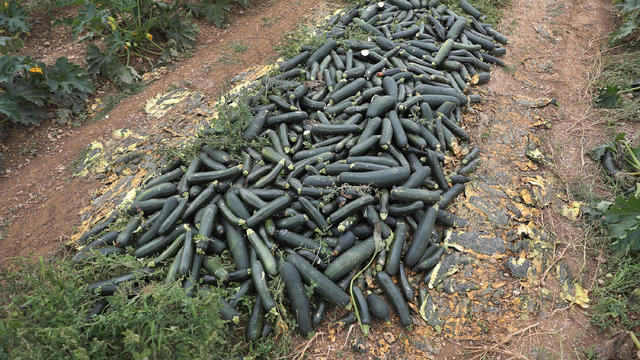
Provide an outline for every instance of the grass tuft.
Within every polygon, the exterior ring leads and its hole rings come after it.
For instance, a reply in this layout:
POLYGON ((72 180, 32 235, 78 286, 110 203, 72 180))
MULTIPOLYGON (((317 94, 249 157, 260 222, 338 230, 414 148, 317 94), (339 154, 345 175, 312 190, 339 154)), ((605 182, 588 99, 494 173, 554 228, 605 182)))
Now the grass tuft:
MULTIPOLYGON (((593 89, 605 88, 609 86, 617 86, 622 90, 632 87, 634 82, 640 81, 640 48, 635 48, 622 46, 618 46, 604 51, 602 58, 602 68, 593 84, 593 89)), ((640 96, 636 93, 622 94, 622 100, 616 107, 602 110, 607 124, 614 125, 630 121, 638 121, 640 118, 640 96)))
POLYGON ((640 285, 637 280, 640 279, 640 259, 631 257, 620 258, 614 257, 610 257, 607 266, 610 271, 604 277, 602 284, 599 284, 594 287, 593 294, 596 300, 592 309, 591 322, 600 328, 614 333, 621 330, 630 330, 640 328, 640 285))

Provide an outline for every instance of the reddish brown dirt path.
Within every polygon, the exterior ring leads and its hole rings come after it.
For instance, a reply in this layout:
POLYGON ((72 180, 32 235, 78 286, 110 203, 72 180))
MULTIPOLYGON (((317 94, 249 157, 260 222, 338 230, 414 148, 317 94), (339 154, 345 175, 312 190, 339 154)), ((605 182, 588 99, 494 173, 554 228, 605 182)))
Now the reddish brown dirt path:
POLYGON ((10 221, 4 239, 0 241, 0 266, 8 257, 49 254, 68 239, 79 220, 78 212, 88 204, 90 193, 101 186, 100 182, 89 178, 72 178, 68 167, 79 157, 82 150, 92 140, 100 141, 119 128, 144 128, 156 120, 147 116, 142 109, 147 99, 165 91, 171 86, 186 86, 214 97, 222 90, 226 82, 248 67, 265 63, 277 56, 273 46, 278 44, 282 35, 296 28, 304 18, 326 6, 325 2, 303 0, 294 2, 283 0, 259 1, 249 8, 232 14, 229 26, 224 29, 203 25, 192 57, 181 62, 179 66, 149 85, 144 91, 119 103, 106 119, 76 128, 43 125, 34 129, 20 129, 11 132, 5 145, 5 165, 8 171, 4 177, 0 177, 0 218, 10 221), (246 51, 242 52, 232 50, 232 44, 246 45, 246 51), (38 148, 37 156, 28 156, 29 150, 38 148))

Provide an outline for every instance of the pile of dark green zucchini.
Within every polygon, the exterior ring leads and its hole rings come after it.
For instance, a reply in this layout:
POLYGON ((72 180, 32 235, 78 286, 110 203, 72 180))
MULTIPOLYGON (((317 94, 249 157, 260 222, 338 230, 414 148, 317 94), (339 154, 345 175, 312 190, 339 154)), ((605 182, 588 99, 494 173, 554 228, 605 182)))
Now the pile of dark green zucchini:
POLYGON ((279 64, 280 73, 255 84, 253 96, 248 100, 254 115, 244 134, 245 140, 264 135, 271 145, 258 149, 246 148, 237 158, 216 148, 216 143, 204 146, 199 156, 187 163, 175 158, 140 191, 128 211, 133 216, 123 230, 106 232, 114 216, 82 236, 80 244, 89 243, 73 259, 82 261, 96 252, 109 255, 130 252, 149 267, 87 286, 92 294, 103 296, 91 313, 100 313, 107 303, 105 299, 125 283, 142 281, 158 268, 166 272, 166 283, 181 282, 188 295, 210 286, 240 287, 226 302, 220 312, 223 319, 237 319, 236 305, 241 297, 252 296, 256 301, 246 327, 247 340, 256 339, 263 331, 265 313, 279 311, 269 285, 280 276, 284 283, 289 306, 295 316, 301 334, 306 335, 319 325, 328 306, 355 304, 342 323, 358 321, 367 329, 372 317, 389 320, 389 302, 404 327, 412 324, 407 302, 423 301, 427 293, 422 281, 439 261, 445 249, 439 245, 441 228, 454 226, 458 218, 445 210, 463 190, 469 174, 478 165, 477 149, 468 149, 469 134, 460 125, 462 109, 481 98, 466 94, 470 83, 483 83, 489 80, 490 64, 502 64, 496 57, 504 53, 505 37, 483 22, 481 14, 464 0, 458 4, 467 14, 459 15, 437 1, 413 0, 390 0, 359 5, 331 18, 325 43, 318 48, 303 48, 299 55, 279 64), (457 146, 465 156, 456 171, 443 169, 445 154, 452 156, 457 146), (344 37, 352 29, 362 29, 370 37, 362 42, 344 37), (224 259, 232 259, 235 268, 223 265, 224 259), (312 286, 311 299, 303 285, 312 286), (416 287, 422 287, 416 300, 416 287))

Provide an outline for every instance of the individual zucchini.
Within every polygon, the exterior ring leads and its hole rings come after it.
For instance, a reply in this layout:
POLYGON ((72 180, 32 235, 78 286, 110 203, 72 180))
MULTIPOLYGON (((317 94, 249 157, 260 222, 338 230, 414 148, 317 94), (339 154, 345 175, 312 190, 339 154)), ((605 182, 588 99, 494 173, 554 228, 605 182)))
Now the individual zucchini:
POLYGON ((167 233, 173 229, 178 221, 182 216, 186 208, 188 202, 188 198, 182 197, 179 201, 176 207, 168 215, 161 224, 158 229, 158 234, 163 234, 167 233))
POLYGON ((246 222, 247 227, 251 228, 256 226, 262 223, 272 216, 288 207, 292 200, 289 196, 284 196, 272 201, 249 217, 246 222))
POLYGON ((430 240, 430 235, 433 229, 433 228, 437 214, 438 206, 435 205, 428 208, 425 214, 420 221, 417 228, 414 233, 410 246, 405 255, 405 262, 407 266, 413 267, 419 260, 422 254, 429 244, 430 240))
POLYGON ((332 281, 306 261, 306 260, 299 255, 290 253, 285 260, 294 265, 298 270, 303 280, 308 284, 316 284, 317 286, 314 291, 321 295, 325 299, 339 306, 344 307, 350 302, 350 298, 348 294, 332 281))
POLYGON ((394 307, 398 316, 401 325, 405 327, 411 325, 411 320, 407 304, 406 303, 401 292, 396 286, 390 277, 383 271, 381 271, 376 274, 376 280, 382 290, 394 307))
POLYGON ((372 237, 348 249, 330 263, 324 273, 330 280, 336 280, 341 278, 355 268, 367 260, 371 258, 376 248, 374 239, 372 237))
POLYGON ((362 291, 359 287, 355 286, 352 289, 355 306, 357 307, 360 322, 363 326, 363 334, 367 335, 369 327, 371 324, 371 316, 368 305, 367 300, 362 291))
POLYGON ((125 228, 118 235, 115 240, 115 244, 120 247, 124 248, 128 246, 132 238, 133 233, 140 225, 143 221, 138 217, 132 217, 127 224, 125 228))
POLYGON ((269 291, 265 272, 263 267, 261 261, 256 259, 256 260, 251 262, 251 274, 253 283, 259 298, 260 298, 265 312, 271 312, 272 308, 274 310, 276 305, 269 291))
POLYGON ((415 292, 407 276, 404 265, 401 263, 399 267, 399 271, 398 282, 403 295, 408 302, 415 302, 415 292))
POLYGON ((441 191, 433 191, 424 189, 412 188, 396 187, 391 190, 390 195, 391 200, 402 202, 421 201, 424 203, 435 203, 441 199, 441 191))
POLYGON ((256 253, 258 257, 261 261, 265 270, 269 275, 274 276, 277 274, 277 266, 275 258, 269 249, 264 242, 260 237, 253 229, 249 228, 246 232, 249 243, 251 244, 256 253))
POLYGON ((403 221, 399 221, 396 225, 395 230, 394 239, 390 249, 388 253, 386 262, 385 271, 390 275, 395 275, 398 271, 401 260, 403 248, 408 235, 408 228, 407 224, 403 221))
POLYGON ((141 193, 137 195, 134 201, 136 202, 140 202, 151 199, 160 198, 165 198, 169 196, 174 195, 178 192, 176 185, 169 182, 158 184, 145 189, 141 193))
POLYGON ((350 202, 340 208, 335 212, 328 217, 327 220, 329 223, 334 224, 344 219, 348 216, 374 202, 375 199, 370 195, 364 195, 350 202))
POLYGON ((265 311, 260 297, 256 297, 252 312, 249 318, 245 327, 245 341, 255 341, 260 337, 262 330, 264 322, 265 311))
POLYGON ((403 183, 410 175, 410 169, 407 167, 393 167, 388 169, 375 171, 361 172, 342 172, 338 177, 338 182, 354 185, 369 185, 377 187, 389 187, 403 183))
POLYGON ((200 184, 212 182, 216 180, 226 180, 242 174, 242 164, 234 166, 230 167, 224 170, 211 171, 205 172, 195 172, 191 174, 183 176, 183 179, 188 179, 185 181, 189 184, 200 184))
POLYGON ((240 232, 237 227, 232 225, 229 222, 225 221, 223 222, 226 241, 228 245, 234 260, 235 265, 237 269, 244 269, 249 268, 249 252, 246 241, 244 237, 240 232))
POLYGON ((321 249, 321 245, 313 239, 307 237, 296 233, 291 231, 280 229, 276 231, 275 239, 279 242, 291 248, 299 248, 297 247, 308 249, 313 251, 321 249))
POLYGON ((390 310, 383 298, 376 294, 372 293, 367 296, 367 304, 371 314, 376 318, 384 321, 388 323, 390 320, 390 310))
POLYGON ((311 311, 309 301, 306 294, 299 271, 293 264, 285 261, 280 265, 280 272, 284 282, 288 298, 294 311, 300 334, 305 337, 313 330, 311 318, 311 311))

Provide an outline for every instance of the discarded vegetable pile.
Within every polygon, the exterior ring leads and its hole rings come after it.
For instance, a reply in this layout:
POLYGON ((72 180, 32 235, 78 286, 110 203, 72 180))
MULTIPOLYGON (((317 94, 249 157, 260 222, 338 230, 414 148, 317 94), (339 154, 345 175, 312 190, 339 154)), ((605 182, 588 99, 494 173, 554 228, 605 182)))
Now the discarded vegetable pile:
MULTIPOLYGON (((277 278, 283 279, 289 304, 301 334, 306 335, 319 325, 329 304, 345 307, 353 300, 354 311, 341 320, 346 323, 358 320, 366 333, 372 317, 389 320, 389 309, 381 294, 391 303, 403 327, 412 324, 407 302, 423 301, 427 291, 423 285, 417 301, 414 284, 429 277, 445 249, 438 244, 441 235, 434 226, 454 227, 457 218, 444 210, 463 191, 467 176, 478 164, 477 149, 468 150, 469 135, 460 125, 462 108, 481 99, 476 95, 465 95, 469 85, 488 82, 490 63, 502 64, 496 56, 504 54, 506 39, 489 25, 481 23, 482 15, 464 0, 459 3, 468 16, 459 16, 438 1, 392 0, 357 6, 331 18, 326 42, 318 48, 303 48, 300 54, 278 65, 280 73, 255 84, 249 101, 254 116, 244 134, 245 139, 263 136, 271 144, 260 149, 247 148, 237 157, 215 148, 216 144, 205 145, 199 155, 187 164, 175 158, 139 192, 127 211, 131 218, 124 230, 103 233, 116 218, 110 218, 81 237, 80 245, 99 235, 73 258, 80 261, 95 254, 114 255, 130 252, 149 266, 138 271, 89 285, 87 291, 100 296, 111 295, 126 282, 143 282, 156 268, 166 272, 166 284, 181 281, 189 295, 208 286, 241 285, 235 295, 228 299, 220 314, 225 320, 237 319, 236 306, 240 298, 255 292, 255 305, 245 328, 248 341, 261 336, 266 313, 282 313, 269 287, 277 278), (456 172, 444 169, 445 156, 465 156, 456 172), (354 31, 365 32, 369 38, 363 42, 345 37, 354 31), (235 267, 233 271, 222 263, 230 257, 235 267), (310 299, 304 284, 310 286, 313 294, 310 299)), ((102 297, 91 314, 99 314, 108 302, 102 297)))

